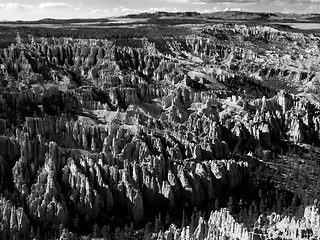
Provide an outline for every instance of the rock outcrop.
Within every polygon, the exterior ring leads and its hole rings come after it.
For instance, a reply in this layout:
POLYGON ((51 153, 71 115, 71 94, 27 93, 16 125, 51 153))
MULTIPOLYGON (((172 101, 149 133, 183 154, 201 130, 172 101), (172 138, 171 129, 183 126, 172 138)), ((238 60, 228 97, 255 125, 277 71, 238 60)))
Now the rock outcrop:
MULTIPOLYGON (((314 157, 311 147, 318 148, 320 143, 320 104, 316 89, 309 86, 318 80, 319 36, 282 31, 266 26, 250 26, 235 24, 214 24, 210 26, 192 28, 192 34, 155 40, 153 44, 146 38, 133 38, 139 47, 121 46, 104 39, 32 38, 27 44, 20 41, 0 50, 0 183, 2 212, 1 230, 25 234, 34 227, 47 231, 66 226, 71 230, 86 233, 93 224, 109 224, 114 227, 133 222, 137 225, 153 220, 159 213, 168 215, 166 228, 184 212, 190 213, 195 206, 208 214, 216 201, 224 207, 230 199, 253 201, 258 198, 257 186, 267 184, 254 175, 264 167, 279 168, 271 161, 294 149, 299 149, 300 156, 307 155, 305 146, 309 146, 314 157), (257 51, 257 44, 266 47, 257 51)), ((302 221, 274 214, 266 218, 261 215, 254 229, 245 228, 225 209, 211 213, 207 221, 201 216, 195 228, 171 226, 158 234, 158 239, 249 239, 261 236, 280 236, 280 231, 293 238, 303 238, 309 229, 315 236, 319 235, 319 217, 315 207, 308 207, 302 221)), ((303 170, 297 168, 282 175, 295 176, 303 170)), ((288 169, 301 163, 302 159, 282 168, 288 169)), ((271 184, 280 184, 278 178, 271 176, 271 184)), ((312 164, 317 172, 317 160, 312 164)))

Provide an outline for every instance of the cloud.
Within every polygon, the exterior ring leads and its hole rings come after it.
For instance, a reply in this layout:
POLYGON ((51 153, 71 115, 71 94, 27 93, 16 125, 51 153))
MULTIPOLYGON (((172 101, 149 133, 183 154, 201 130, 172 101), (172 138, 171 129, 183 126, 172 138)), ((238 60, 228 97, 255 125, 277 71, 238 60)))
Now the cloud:
MULTIPOLYGON (((256 0, 158 0, 155 1, 161 2, 179 3, 188 3, 197 5, 198 4, 215 3, 253 3, 257 2, 256 0)), ((263 0, 259 0, 258 2, 263 2, 263 0)), ((154 1, 156 0, 149 0, 150 1, 154 1)), ((313 0, 309 0, 311 1, 313 0)))
POLYGON ((164 7, 160 8, 151 8, 143 10, 143 12, 162 12, 160 11, 165 12, 169 12, 176 11, 177 13, 178 9, 175 7, 171 7, 169 8, 164 7))
POLYGON ((34 9, 34 7, 30 5, 23 4, 17 3, 8 3, 4 4, 0 4, 0 9, 9 10, 30 10, 34 9))
MULTIPOLYGON (((280 4, 285 5, 283 4, 290 5, 315 4, 319 4, 320 2, 320 0, 197 0, 193 1, 189 0, 180 0, 183 1, 189 1, 190 3, 192 2, 193 4, 198 3, 202 3, 219 4, 223 3, 224 4, 252 4, 264 6, 265 5, 272 4, 274 3, 279 5, 280 4)), ((161 1, 169 1, 167 0, 158 0, 161 1)), ((172 0, 175 1, 180 1, 178 0, 172 0)))
POLYGON ((30 10, 35 11, 40 11, 51 9, 63 8, 67 8, 71 7, 71 5, 67 3, 61 2, 43 2, 38 5, 39 6, 34 6, 25 4, 17 3, 11 2, 13 3, 9 3, 1 4, 0 2, 0 10, 19 11, 26 11, 30 10))
POLYGON ((163 2, 178 3, 188 3, 196 5, 199 4, 222 4, 220 3, 229 4, 252 4, 263 5, 273 3, 278 3, 297 4, 315 4, 320 3, 320 0, 148 0, 151 1, 163 2))
POLYGON ((267 1, 262 0, 258 1, 254 0, 197 0, 197 2, 205 3, 220 4, 260 4, 265 3, 271 1, 275 1, 273 0, 265 0, 267 1))
POLYGON ((44 3, 40 3, 38 7, 42 9, 49 8, 60 8, 71 7, 71 5, 67 3, 61 2, 42 2, 44 3))
POLYGON ((111 17, 122 16, 130 14, 138 14, 140 13, 149 12, 149 13, 162 11, 169 12, 177 12, 182 10, 176 7, 163 7, 157 8, 159 7, 147 8, 143 8, 139 9, 133 8, 128 8, 124 6, 119 6, 119 7, 108 9, 102 9, 90 8, 89 14, 91 14, 90 17, 98 17, 96 16, 111 17))
POLYGON ((107 10, 95 9, 91 8, 90 11, 90 13, 95 14, 100 14, 98 15, 102 14, 105 14, 105 11, 107 10))
POLYGON ((244 9, 238 8, 228 8, 228 7, 223 10, 225 11, 241 11, 244 9))
POLYGON ((188 0, 159 0, 163 2, 178 3, 189 3, 193 1, 188 0))
POLYGON ((203 5, 208 3, 205 2, 194 2, 191 4, 196 5, 203 5))
MULTIPOLYGON (((186 4, 198 5, 213 4, 218 4, 218 5, 222 4, 231 5, 231 4, 244 5, 250 4, 255 5, 263 5, 268 4, 273 2, 282 1, 282 0, 147 0, 149 1, 156 2, 154 1, 161 2, 174 3, 179 4, 177 3, 186 4)), ((320 1, 320 0, 301 0, 304 1, 320 1)), ((300 1, 298 0, 283 0, 285 1, 300 1)))
POLYGON ((98 9, 90 8, 90 13, 99 15, 110 16, 114 16, 130 14, 136 14, 142 12, 144 12, 143 11, 139 9, 135 9, 129 8, 122 6, 118 6, 120 7, 109 9, 98 9))

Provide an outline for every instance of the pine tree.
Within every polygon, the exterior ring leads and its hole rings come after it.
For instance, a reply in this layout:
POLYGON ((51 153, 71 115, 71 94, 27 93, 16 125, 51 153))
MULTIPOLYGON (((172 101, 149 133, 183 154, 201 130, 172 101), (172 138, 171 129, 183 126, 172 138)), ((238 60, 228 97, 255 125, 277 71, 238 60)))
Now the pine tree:
POLYGON ((243 209, 243 213, 242 218, 243 223, 247 226, 248 222, 249 223, 248 215, 247 211, 248 213, 247 209, 243 209))
POLYGON ((11 236, 13 240, 17 239, 18 231, 16 227, 12 229, 11 230, 11 236))
POLYGON ((101 230, 101 233, 104 239, 104 240, 108 239, 109 228, 108 230, 108 228, 105 224, 101 230))
POLYGON ((239 204, 239 208, 240 210, 244 209, 244 203, 242 198, 241 200, 240 198, 239 202, 238 206, 239 204))
POLYGON ((174 234, 170 231, 167 236, 167 240, 174 240, 174 234))
POLYGON ((248 222, 252 222, 254 220, 254 216, 252 215, 254 215, 253 211, 254 213, 254 209, 252 204, 250 204, 248 214, 248 222))
POLYGON ((168 227, 170 225, 171 221, 171 219, 169 214, 168 211, 165 217, 165 227, 168 227))
POLYGON ((242 223, 243 223, 243 209, 240 209, 240 210, 237 216, 237 222, 242 223))
POLYGON ((123 239, 122 236, 122 232, 120 228, 118 227, 115 228, 114 238, 117 239, 123 239))
POLYGON ((40 226, 38 226, 37 231, 37 238, 36 236, 37 240, 41 240, 42 239, 41 236, 40 226))
POLYGON ((74 228, 77 233, 79 232, 80 228, 80 220, 78 215, 77 213, 74 220, 74 221, 73 225, 74 223, 74 228))
POLYGON ((57 238, 57 233, 60 231, 58 230, 59 228, 55 223, 52 228, 54 240, 55 239, 57 238))
POLYGON ((99 238, 100 236, 100 228, 98 224, 96 222, 93 227, 93 234, 94 238, 99 238))
POLYGON ((3 235, 5 240, 8 239, 10 239, 10 229, 8 225, 5 225, 3 228, 3 235))
POLYGON ((131 222, 130 227, 131 237, 134 233, 134 226, 133 222, 131 222))
POLYGON ((229 197, 229 201, 227 205, 228 209, 231 215, 232 214, 234 213, 234 205, 233 198, 231 197, 229 197))
POLYGON ((146 240, 151 238, 152 230, 152 223, 150 222, 148 222, 145 227, 144 235, 144 239, 146 239, 146 240))
POLYGON ((155 232, 159 232, 162 228, 161 215, 161 213, 158 213, 160 214, 156 216, 155 221, 155 232))
POLYGON ((194 232, 196 228, 196 223, 197 225, 196 221, 197 222, 196 218, 196 214, 194 210, 191 216, 190 228, 190 232, 191 236, 194 232))
POLYGON ((182 222, 181 226, 182 225, 181 227, 184 228, 186 225, 186 220, 185 209, 183 209, 182 222))
POLYGON ((254 201, 252 205, 253 205, 253 220, 255 221, 258 217, 258 208, 256 202, 254 201))
POLYGON ((283 206, 282 203, 283 202, 282 199, 282 194, 281 194, 277 201, 276 206, 276 212, 278 213, 282 213, 283 206))
POLYGON ((126 239, 131 239, 131 231, 127 224, 126 223, 123 231, 123 235, 125 238, 126 239))
POLYGON ((291 206, 291 210, 292 214, 296 214, 299 203, 298 205, 298 198, 297 194, 294 194, 294 196, 292 200, 291 206))
POLYGON ((214 210, 218 210, 220 206, 220 202, 218 198, 215 200, 214 209, 214 210))
POLYGON ((61 236, 65 228, 64 224, 62 222, 59 226, 59 236, 61 236))
POLYGON ((4 239, 4 233, 3 229, 0 228, 0 239, 4 239))
POLYGON ((263 213, 265 213, 266 207, 264 199, 261 199, 259 207, 260 214, 263 213))

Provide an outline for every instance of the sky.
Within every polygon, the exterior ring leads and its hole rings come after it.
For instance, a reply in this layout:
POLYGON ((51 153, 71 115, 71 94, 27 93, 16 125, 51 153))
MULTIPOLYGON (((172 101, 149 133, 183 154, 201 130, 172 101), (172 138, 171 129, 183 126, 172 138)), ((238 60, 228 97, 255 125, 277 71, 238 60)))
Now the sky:
POLYGON ((251 11, 272 12, 295 13, 320 13, 320 0, 57 0, 51 0, 47 1, 39 0, 0 0, 0 20, 37 20, 45 18, 62 18, 66 19, 75 18, 96 18, 118 16, 135 13, 146 12, 167 11, 171 12, 184 11, 196 11, 200 13, 231 10, 238 11, 251 11))

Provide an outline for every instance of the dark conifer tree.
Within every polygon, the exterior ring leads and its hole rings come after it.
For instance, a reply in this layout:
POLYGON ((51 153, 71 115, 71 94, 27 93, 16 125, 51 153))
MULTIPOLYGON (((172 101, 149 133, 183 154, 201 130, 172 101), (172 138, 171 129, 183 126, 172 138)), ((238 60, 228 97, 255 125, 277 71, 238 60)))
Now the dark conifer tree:
POLYGON ((94 238, 99 238, 100 236, 100 228, 98 224, 96 222, 93 227, 93 234, 94 238))
POLYGON ((181 226, 183 229, 186 225, 186 216, 185 209, 183 209, 182 222, 181 226))
POLYGON ((74 224, 74 228, 76 232, 79 232, 80 230, 80 220, 78 214, 76 214, 73 224, 74 224))
POLYGON ((218 198, 215 200, 214 209, 214 210, 218 210, 220 206, 220 202, 218 198))
POLYGON ((228 209, 231 215, 232 214, 233 214, 235 209, 233 199, 232 197, 229 197, 229 201, 227 205, 228 209))
POLYGON ((194 210, 191 216, 191 220, 189 228, 190 230, 190 231, 191 236, 194 232, 196 228, 197 225, 196 214, 194 210))
POLYGON ((162 230, 162 224, 161 217, 161 213, 159 213, 155 218, 155 232, 160 232, 158 231, 162 230))
POLYGON ((104 240, 108 239, 108 231, 109 233, 108 228, 106 225, 104 225, 101 230, 102 238, 103 236, 104 240))
POLYGON ((145 227, 144 232, 144 239, 146 240, 151 238, 153 228, 152 230, 152 223, 150 222, 148 222, 145 227))

